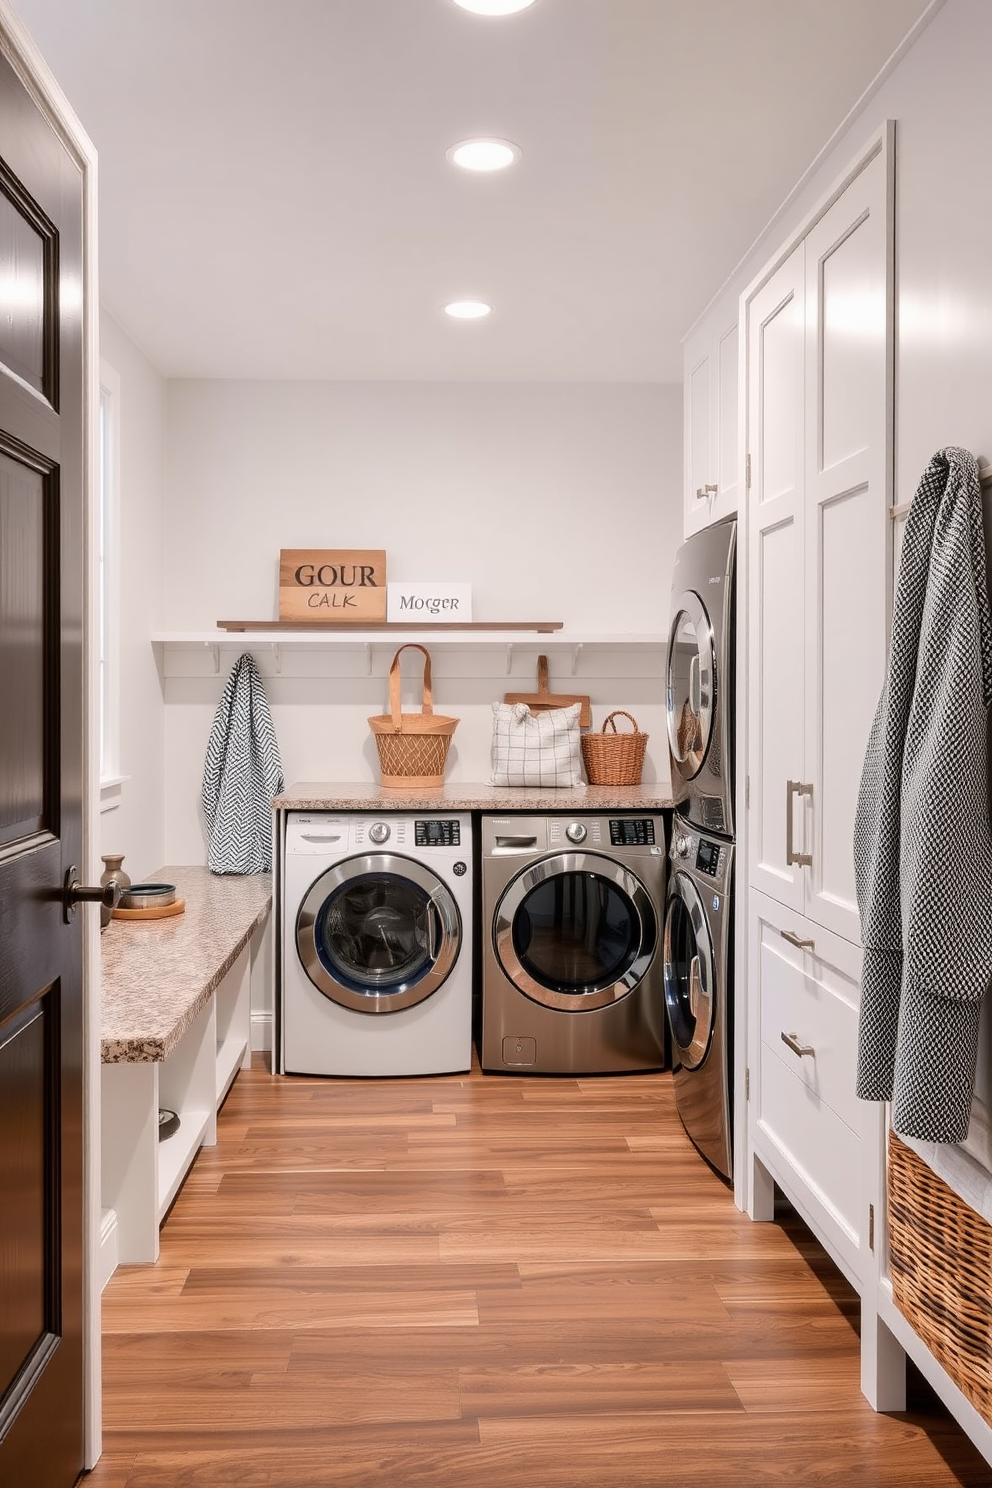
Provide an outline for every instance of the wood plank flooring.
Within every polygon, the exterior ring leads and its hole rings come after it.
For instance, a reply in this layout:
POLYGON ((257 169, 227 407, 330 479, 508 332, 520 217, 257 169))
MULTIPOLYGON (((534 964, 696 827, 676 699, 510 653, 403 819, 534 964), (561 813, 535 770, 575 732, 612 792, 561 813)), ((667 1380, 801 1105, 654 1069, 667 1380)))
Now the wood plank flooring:
POLYGON ((729 1191, 700 1160, 679 1125, 668 1074, 582 1079, 486 1076, 366 1081, 273 1078, 259 1059, 239 1077, 220 1116, 218 1146, 202 1151, 162 1230, 161 1260, 154 1266, 119 1268, 103 1295, 105 1455, 87 1482, 94 1488, 362 1488, 605 1488, 817 1485, 822 1488, 937 1488, 992 1484, 992 1470, 932 1399, 902 1416, 875 1415, 858 1392, 857 1300, 798 1221, 755 1225, 735 1209, 729 1191))

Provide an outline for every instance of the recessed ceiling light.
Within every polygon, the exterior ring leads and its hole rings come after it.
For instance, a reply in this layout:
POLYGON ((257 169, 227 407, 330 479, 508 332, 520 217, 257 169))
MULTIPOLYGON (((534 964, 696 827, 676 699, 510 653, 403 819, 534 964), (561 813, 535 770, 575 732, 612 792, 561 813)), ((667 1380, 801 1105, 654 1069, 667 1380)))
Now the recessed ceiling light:
POLYGON ((463 300, 449 303, 445 307, 445 313, 453 318, 464 319, 472 319, 483 318, 491 313, 492 306, 484 302, 473 300, 463 300))
POLYGON ((463 141, 450 147, 446 152, 446 158, 451 162, 467 170, 482 172, 498 171, 519 160, 522 152, 519 147, 508 141, 492 138, 479 138, 463 141))
POLYGON ((455 0, 456 4, 469 11, 483 15, 504 15, 518 12, 533 4, 535 0, 455 0))

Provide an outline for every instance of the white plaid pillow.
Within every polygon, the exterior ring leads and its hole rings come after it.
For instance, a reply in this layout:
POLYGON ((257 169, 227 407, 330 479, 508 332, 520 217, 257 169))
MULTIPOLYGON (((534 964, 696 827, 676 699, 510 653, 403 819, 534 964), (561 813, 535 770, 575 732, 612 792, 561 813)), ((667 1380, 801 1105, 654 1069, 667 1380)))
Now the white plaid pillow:
POLYGON ((492 747, 492 784, 499 786, 569 788, 582 784, 579 715, 581 706, 577 703, 564 708, 549 709, 534 713, 523 703, 509 704, 493 703, 494 725, 492 747))

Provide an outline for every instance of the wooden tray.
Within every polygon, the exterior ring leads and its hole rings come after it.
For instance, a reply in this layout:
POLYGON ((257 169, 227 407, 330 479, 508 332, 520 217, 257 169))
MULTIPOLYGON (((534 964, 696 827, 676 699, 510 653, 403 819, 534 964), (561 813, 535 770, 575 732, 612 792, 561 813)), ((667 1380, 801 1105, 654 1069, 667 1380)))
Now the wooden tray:
POLYGON ((183 913, 185 908, 185 900, 177 897, 172 903, 165 905, 140 908, 117 908, 112 911, 112 917, 116 919, 133 920, 144 920, 165 918, 170 917, 183 913))

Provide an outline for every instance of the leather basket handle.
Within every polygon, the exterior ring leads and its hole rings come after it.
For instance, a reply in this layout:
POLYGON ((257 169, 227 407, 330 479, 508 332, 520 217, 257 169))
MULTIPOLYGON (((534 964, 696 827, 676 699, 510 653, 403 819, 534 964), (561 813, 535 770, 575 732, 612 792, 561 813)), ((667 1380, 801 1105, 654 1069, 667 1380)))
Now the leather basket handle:
POLYGON ((402 732, 401 682, 400 656, 404 649, 415 649, 424 656, 424 667, 422 687, 422 702, 421 713, 428 715, 433 714, 433 705, 431 659, 427 649, 418 643, 405 643, 396 651, 389 670, 389 690, 390 710, 394 732, 402 732))

